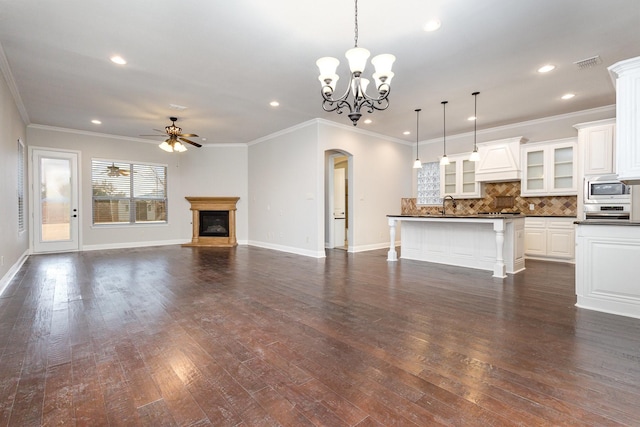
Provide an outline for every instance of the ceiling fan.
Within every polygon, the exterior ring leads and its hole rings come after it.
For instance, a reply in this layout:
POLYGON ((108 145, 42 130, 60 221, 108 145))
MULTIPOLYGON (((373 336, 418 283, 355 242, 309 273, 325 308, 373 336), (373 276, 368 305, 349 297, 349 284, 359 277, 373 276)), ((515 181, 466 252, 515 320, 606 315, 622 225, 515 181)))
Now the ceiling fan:
MULTIPOLYGON (((198 137, 198 134, 192 134, 182 133, 182 129, 174 124, 179 119, 176 117, 168 117, 172 122, 172 124, 165 127, 164 133, 170 137, 160 144, 160 148, 168 152, 182 152, 187 150, 183 143, 184 142, 192 145, 196 147, 201 147, 202 145, 186 138, 190 137, 198 137)), ((166 136, 164 135, 159 135, 156 134, 152 135, 140 135, 143 136, 166 136)), ((164 132, 160 129, 154 129, 155 131, 164 132)))
POLYGON ((110 177, 129 176, 131 171, 117 167, 113 162, 111 166, 107 166, 107 175, 110 177))

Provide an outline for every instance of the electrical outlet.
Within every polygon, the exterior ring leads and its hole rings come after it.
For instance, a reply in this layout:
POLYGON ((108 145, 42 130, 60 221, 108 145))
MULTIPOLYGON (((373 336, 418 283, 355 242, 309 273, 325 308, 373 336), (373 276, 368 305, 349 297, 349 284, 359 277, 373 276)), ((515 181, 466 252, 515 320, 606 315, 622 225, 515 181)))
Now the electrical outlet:
POLYGON ((529 204, 529 210, 532 211, 536 208, 535 207, 534 204, 529 204))

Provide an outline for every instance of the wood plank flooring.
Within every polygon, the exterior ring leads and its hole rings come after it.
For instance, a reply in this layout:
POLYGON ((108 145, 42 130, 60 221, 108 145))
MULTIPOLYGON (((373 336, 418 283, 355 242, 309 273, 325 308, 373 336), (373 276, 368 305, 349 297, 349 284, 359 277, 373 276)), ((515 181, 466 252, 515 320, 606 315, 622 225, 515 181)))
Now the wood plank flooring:
POLYGON ((574 308, 574 266, 529 260, 526 272, 501 280, 492 278, 490 272, 411 261, 386 262, 386 250, 354 254, 332 249, 324 261, 254 247, 220 248, 164 247, 31 256, 0 298, 0 426, 360 426, 640 426, 640 320, 574 308))

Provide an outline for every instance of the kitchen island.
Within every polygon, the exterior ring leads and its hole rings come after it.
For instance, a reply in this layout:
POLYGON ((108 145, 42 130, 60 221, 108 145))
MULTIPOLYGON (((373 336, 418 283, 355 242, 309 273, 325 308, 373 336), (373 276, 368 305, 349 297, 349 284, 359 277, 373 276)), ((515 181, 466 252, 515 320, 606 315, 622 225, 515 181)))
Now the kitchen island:
POLYGON ((493 277, 505 278, 507 273, 514 274, 525 269, 524 252, 524 216, 516 215, 387 215, 390 229, 390 246, 387 261, 397 261, 396 242, 396 225, 401 222, 401 258, 446 264, 492 271, 493 277))
POLYGON ((638 264, 640 260, 640 223, 627 220, 604 220, 591 219, 582 221, 577 221, 575 279, 577 301, 575 306, 583 308, 631 317, 640 318, 640 285, 638 264))

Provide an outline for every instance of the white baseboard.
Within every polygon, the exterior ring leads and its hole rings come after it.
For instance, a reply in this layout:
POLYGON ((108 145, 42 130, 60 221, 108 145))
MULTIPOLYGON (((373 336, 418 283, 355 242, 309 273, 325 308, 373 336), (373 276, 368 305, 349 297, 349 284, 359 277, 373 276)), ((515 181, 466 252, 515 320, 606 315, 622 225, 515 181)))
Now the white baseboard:
POLYGON ((263 242, 255 241, 248 241, 248 245, 253 246, 285 252, 305 256, 316 258, 325 258, 326 256, 324 250, 320 251, 316 251, 286 246, 263 242))
MULTIPOLYGON (((387 242, 383 243, 378 243, 366 245, 353 246, 349 246, 348 251, 353 253, 369 251, 374 250, 384 249, 388 249, 389 248, 389 244, 390 243, 387 242)), ((398 246, 401 244, 397 241, 396 246, 398 246)))
POLYGON ((146 247, 157 246, 176 245, 189 243, 192 241, 189 239, 186 240, 182 239, 177 239, 175 240, 152 241, 136 242, 130 242, 109 244, 91 245, 84 245, 81 250, 84 251, 104 250, 113 249, 122 249, 129 248, 146 247))
POLYGON ((4 276, 0 280, 0 296, 2 295, 8 285, 20 269, 24 263, 28 259, 29 253, 27 249, 20 257, 11 267, 4 276))

